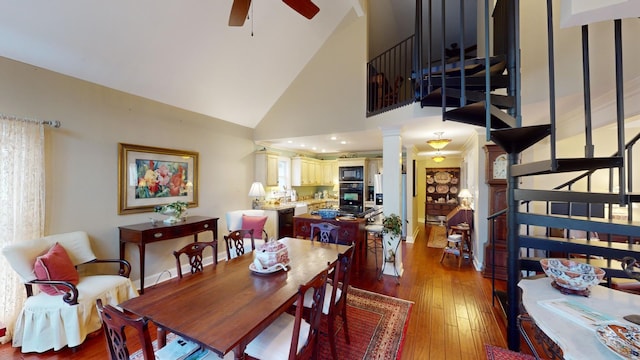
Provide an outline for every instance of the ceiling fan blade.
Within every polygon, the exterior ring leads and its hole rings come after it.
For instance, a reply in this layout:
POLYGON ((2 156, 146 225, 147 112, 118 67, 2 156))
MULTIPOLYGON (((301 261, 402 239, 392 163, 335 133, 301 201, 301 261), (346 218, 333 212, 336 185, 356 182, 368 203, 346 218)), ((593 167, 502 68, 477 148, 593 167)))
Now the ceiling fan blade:
POLYGON ((308 19, 312 19, 320 10, 311 0, 283 0, 283 2, 302 15, 308 19))
POLYGON ((228 26, 243 26, 249 10, 251 4, 251 0, 234 0, 231 10, 229 18, 228 26))

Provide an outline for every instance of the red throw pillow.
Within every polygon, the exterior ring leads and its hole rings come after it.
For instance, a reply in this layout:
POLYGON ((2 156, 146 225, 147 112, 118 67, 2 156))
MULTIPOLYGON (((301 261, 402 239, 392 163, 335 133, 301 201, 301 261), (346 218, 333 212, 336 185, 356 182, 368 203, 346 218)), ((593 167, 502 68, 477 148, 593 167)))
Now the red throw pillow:
MULTIPOLYGON (((78 272, 64 248, 57 242, 47 253, 36 258, 34 269, 37 280, 51 280, 66 281, 71 283, 76 286, 79 281, 79 276, 78 272)), ((69 289, 63 286, 47 285, 39 285, 39 288, 44 292, 50 295, 62 295, 69 289)))
MULTIPOLYGON (((261 239, 264 226, 267 220, 268 216, 252 216, 242 215, 242 229, 246 230, 253 229, 254 239, 261 239)), ((246 237, 251 237, 247 235, 246 237)))

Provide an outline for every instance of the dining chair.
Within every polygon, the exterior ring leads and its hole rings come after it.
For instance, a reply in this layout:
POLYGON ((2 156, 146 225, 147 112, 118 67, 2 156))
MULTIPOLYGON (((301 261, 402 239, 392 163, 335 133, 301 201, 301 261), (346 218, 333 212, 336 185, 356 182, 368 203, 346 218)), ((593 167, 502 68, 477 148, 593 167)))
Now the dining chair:
MULTIPOLYGON (((353 246, 343 253, 338 255, 338 260, 329 275, 330 280, 327 282, 322 310, 322 315, 327 317, 327 334, 333 359, 337 360, 338 358, 335 337, 335 323, 337 316, 341 317, 343 322, 344 334, 346 343, 350 345, 347 317, 347 296, 350 280, 350 274, 355 251, 353 246)), ((313 300, 311 291, 305 295, 304 304, 305 308, 310 308, 313 300)))
POLYGON ((212 249, 213 253, 214 264, 217 264, 217 243, 215 240, 210 242, 197 242, 189 243, 179 250, 172 252, 176 259, 177 272, 179 278, 183 278, 180 257, 182 254, 186 254, 189 260, 191 274, 204 271, 203 256, 204 251, 209 245, 212 249))
POLYGON ((155 360, 153 345, 149 332, 147 319, 142 317, 134 318, 130 317, 111 305, 103 305, 101 299, 97 299, 96 304, 100 317, 106 340, 107 349, 111 360, 116 360, 129 359, 130 354, 127 345, 127 341, 124 328, 128 327, 134 329, 141 346, 144 360, 155 360))
POLYGON ((320 242, 327 243, 338 243, 338 234, 340 226, 325 222, 321 223, 312 223, 310 227, 310 238, 312 241, 316 239, 320 242))
POLYGON ((299 359, 317 358, 317 352, 318 334, 325 294, 326 285, 328 274, 327 268, 306 284, 300 286, 296 299, 295 316, 286 312, 282 314, 246 346, 245 353, 249 358, 266 360, 299 359), (304 298, 308 290, 312 292, 312 300, 307 320, 303 319, 304 307, 304 298))
POLYGON ((251 251, 255 250, 256 246, 255 247, 254 230, 252 229, 246 229, 242 230, 238 230, 232 231, 227 235, 224 236, 225 242, 226 244, 227 260, 229 260, 235 257, 245 254, 246 251, 245 246, 245 241, 250 239, 251 245, 251 251), (233 251, 234 256, 232 256, 232 249, 233 251))

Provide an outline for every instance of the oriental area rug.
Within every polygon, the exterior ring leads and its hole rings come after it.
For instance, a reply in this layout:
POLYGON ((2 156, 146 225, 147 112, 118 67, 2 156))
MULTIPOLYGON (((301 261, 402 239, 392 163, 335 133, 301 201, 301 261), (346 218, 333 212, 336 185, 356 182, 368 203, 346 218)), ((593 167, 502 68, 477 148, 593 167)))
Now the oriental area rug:
MULTIPOLYGON (((402 348, 405 338, 410 314, 413 302, 404 300, 350 287, 347 299, 347 312, 350 341, 350 345, 345 342, 343 323, 340 318, 336 319, 336 342, 337 350, 340 360, 363 360, 376 359, 383 360, 400 359, 402 348)), ((326 323, 323 318, 319 343, 318 359, 331 359, 331 353, 328 338, 325 333, 326 329, 326 323)), ((140 349, 130 356, 130 360, 143 360, 140 349)), ((169 333, 166 340, 170 341, 175 335, 169 333)), ((157 344, 154 340, 154 350, 157 344)))
POLYGON ((428 242, 428 247, 433 248, 445 248, 447 244, 446 227, 442 226, 432 226, 430 232, 428 242))
POLYGON ((485 344, 485 348, 487 356, 487 360, 535 360, 535 357, 530 355, 516 352, 510 350, 495 346, 487 344, 485 344))

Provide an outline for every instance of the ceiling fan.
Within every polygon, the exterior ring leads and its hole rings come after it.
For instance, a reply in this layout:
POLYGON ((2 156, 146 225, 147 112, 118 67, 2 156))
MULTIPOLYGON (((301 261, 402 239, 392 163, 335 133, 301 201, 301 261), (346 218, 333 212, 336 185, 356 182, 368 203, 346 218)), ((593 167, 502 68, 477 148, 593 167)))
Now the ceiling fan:
MULTIPOLYGON (((243 26, 251 4, 251 0, 234 0, 233 3, 229 19, 229 26, 243 26)), ((284 3, 300 14, 308 19, 312 19, 320 10, 311 0, 283 0, 284 3)))

